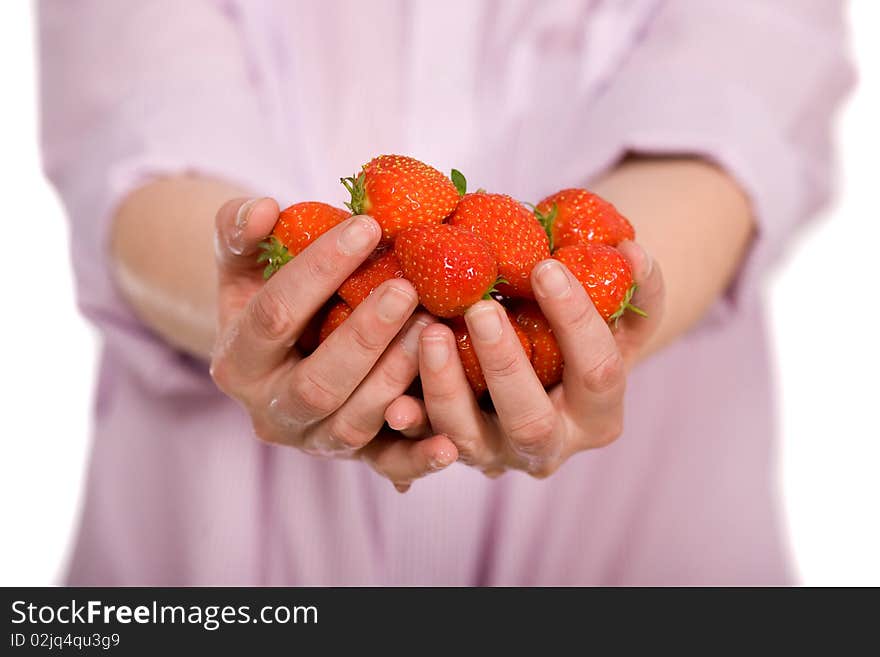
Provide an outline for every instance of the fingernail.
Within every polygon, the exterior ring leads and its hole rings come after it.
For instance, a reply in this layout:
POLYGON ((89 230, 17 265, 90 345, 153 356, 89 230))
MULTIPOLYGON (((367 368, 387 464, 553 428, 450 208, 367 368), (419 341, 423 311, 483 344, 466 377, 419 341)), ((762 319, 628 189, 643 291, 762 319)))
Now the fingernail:
POLYGON ((372 244, 374 237, 377 233, 377 224, 372 220, 365 217, 357 217, 349 221, 349 225, 344 228, 338 239, 338 247, 340 252, 345 255, 352 255, 364 251, 372 244))
POLYGON ((401 417, 397 416, 393 416, 391 417, 386 417, 386 421, 391 429, 396 431, 400 431, 406 428, 406 422, 403 421, 401 417))
POLYGON ((411 487, 411 484, 399 484, 395 483, 394 486, 397 491, 402 494, 407 492, 411 487))
POLYGON ((248 200, 239 207, 235 221, 235 225, 237 228, 244 229, 247 225, 249 213, 251 209, 259 199, 257 198, 253 198, 248 200))
POLYGON ((423 359, 426 366, 431 370, 435 372, 439 371, 446 365, 449 358, 449 350, 447 340, 441 337, 432 337, 421 340, 423 355, 423 359))
POLYGON ((231 252, 236 255, 241 255, 244 250, 244 233, 248 223, 249 215, 251 209, 257 202, 260 198, 251 198, 240 206, 237 212, 231 232, 228 244, 231 252))
POLYGON ((480 340, 486 343, 497 343, 501 338, 503 327, 496 304, 489 301, 478 303, 471 307, 466 314, 466 321, 471 334, 480 340))
POLYGON ((414 355, 418 353, 418 349, 419 339, 423 329, 429 324, 429 320, 425 319, 419 319, 412 324, 405 334, 401 342, 403 350, 410 355, 414 355))
POLYGON ((394 322, 399 321, 404 318, 412 307, 414 300, 413 296, 404 290, 392 285, 385 288, 382 292, 377 302, 376 312, 380 319, 386 322, 394 322))
POLYGON ((541 297, 548 298, 558 298, 564 296, 570 289, 570 282, 568 277, 559 263, 553 260, 547 260, 539 265, 536 274, 536 290, 541 297))
POLYGON ((441 449, 429 462, 429 468, 434 471, 443 469, 453 463, 455 459, 452 453, 445 449, 441 449))

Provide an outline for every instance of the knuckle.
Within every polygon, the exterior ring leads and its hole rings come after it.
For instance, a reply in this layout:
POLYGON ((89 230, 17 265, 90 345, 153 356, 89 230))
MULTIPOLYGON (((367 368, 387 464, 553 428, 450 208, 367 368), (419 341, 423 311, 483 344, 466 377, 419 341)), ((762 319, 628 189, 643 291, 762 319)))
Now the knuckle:
POLYGON ((223 354, 213 355, 209 368, 209 373, 216 386, 222 391, 226 392, 231 382, 231 376, 229 363, 229 359, 223 354))
POLYGON ((390 390, 397 391, 405 391, 413 381, 413 372, 406 368, 390 363, 382 368, 381 374, 384 387, 390 390))
POLYGON ((611 418, 604 422, 601 428, 591 441, 591 447, 601 448, 609 445, 616 441, 623 433, 623 416, 622 411, 614 414, 611 418))
POLYGON ((505 468, 498 466, 492 466, 482 469, 482 474, 490 479, 497 479, 505 473, 505 468))
POLYGON ((470 437, 450 437, 450 440, 454 443, 458 452, 458 460, 466 465, 477 465, 480 461, 477 447, 478 443, 477 439, 470 437))
POLYGON ((275 428, 271 423, 259 418, 252 418, 252 429, 256 439, 263 443, 272 444, 279 443, 275 428))
POLYGON ((527 416, 511 425, 508 431, 508 437, 519 452, 526 454, 534 454, 543 453, 551 443, 554 434, 556 422, 554 417, 550 413, 532 416, 527 416))
POLYGON ((496 358, 489 359, 484 363, 481 362, 481 366, 486 377, 499 379, 511 377, 518 375, 523 370, 524 354, 520 348, 518 353, 515 351, 510 351, 503 354, 499 354, 496 358))
POLYGON ((375 450, 363 449, 356 453, 360 460, 381 476, 388 478, 386 472, 385 466, 382 458, 373 451, 375 450))
POLYGON ((369 442, 373 437, 375 432, 354 423, 348 418, 344 416, 339 416, 333 420, 328 428, 328 432, 331 444, 339 447, 345 451, 353 451, 359 449, 369 442))
POLYGON ((331 389, 313 374, 306 372, 294 377, 291 387, 291 394, 295 401, 302 409, 305 415, 311 418, 324 418, 342 405, 343 400, 340 395, 331 389))
POLYGON ((250 306, 250 314, 256 331, 265 338, 272 340, 279 340, 288 335, 291 329, 293 313, 286 300, 281 295, 269 288, 264 288, 254 299, 250 306))
POLYGON ((338 267, 336 261, 333 257, 328 257, 324 254, 316 253, 317 249, 307 249, 298 256, 304 260, 304 265, 308 277, 321 281, 328 279, 333 278, 337 271, 338 267))
POLYGON ((585 297, 582 303, 573 303, 567 305, 568 315, 565 323, 572 328, 577 327, 587 327, 598 318, 598 313, 585 293, 585 297))
POLYGON ((605 356, 594 366, 584 374, 583 381, 585 388, 591 392, 599 394, 611 392, 620 386, 624 380, 624 361, 619 351, 615 350, 605 356))
POLYGON ((430 399, 435 404, 446 406, 451 404, 459 399, 463 390, 471 390, 457 386, 452 382, 444 379, 440 381, 423 382, 423 393, 426 399, 430 399))
POLYGON ((385 342, 381 339, 379 331, 372 330, 361 321, 350 322, 348 329, 350 338, 355 347, 364 354, 371 355, 382 350, 385 346, 385 342))
POLYGON ((546 479, 553 475, 559 468, 561 464, 559 460, 555 459, 550 459, 545 461, 535 462, 527 469, 527 473, 533 478, 540 480, 546 479))

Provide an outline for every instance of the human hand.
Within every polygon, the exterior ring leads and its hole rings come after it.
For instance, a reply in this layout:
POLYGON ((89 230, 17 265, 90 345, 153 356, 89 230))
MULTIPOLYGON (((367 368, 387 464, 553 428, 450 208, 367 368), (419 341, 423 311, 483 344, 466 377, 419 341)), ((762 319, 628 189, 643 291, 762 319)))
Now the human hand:
POLYGON ((509 469, 521 469, 539 478, 551 475, 574 453, 611 444, 622 432, 625 377, 660 323, 664 302, 664 287, 661 272, 643 249, 633 242, 622 242, 618 248, 630 262, 638 288, 632 302, 647 312, 647 319, 626 312, 616 327, 609 326, 596 310, 582 286, 563 264, 553 259, 540 262, 530 274, 536 298, 552 327, 565 359, 563 382, 546 393, 526 357, 503 308, 496 301, 482 301, 471 307, 464 317, 494 404, 495 412, 483 412, 472 394, 458 355, 453 333, 447 326, 436 323, 422 330, 420 341, 420 373, 425 403, 433 431, 448 436, 459 450, 460 459, 493 477, 509 469))
POLYGON ((454 463, 458 455, 455 445, 444 435, 422 438, 427 429, 423 405, 404 394, 418 372, 418 336, 433 319, 422 311, 413 315, 419 299, 409 282, 398 278, 381 284, 310 356, 302 357, 295 344, 310 320, 378 243, 382 232, 374 220, 365 216, 351 217, 323 235, 265 282, 256 259, 259 244, 271 231, 280 211, 273 199, 237 200, 227 202, 216 214, 216 246, 219 286, 217 339, 212 353, 211 374, 220 389, 240 402, 250 414, 256 436, 270 443, 295 447, 313 455, 362 459, 404 491, 412 481, 454 463), (401 433, 382 430, 386 417, 401 433))

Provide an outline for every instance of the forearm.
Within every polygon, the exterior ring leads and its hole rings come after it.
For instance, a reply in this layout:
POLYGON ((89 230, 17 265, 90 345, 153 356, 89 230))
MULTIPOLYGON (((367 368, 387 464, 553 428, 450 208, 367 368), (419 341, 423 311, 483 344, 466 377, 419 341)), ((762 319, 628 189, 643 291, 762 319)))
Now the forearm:
POLYGON ((631 158, 591 186, 595 191, 615 204, 634 223, 638 241, 662 268, 666 286, 666 305, 662 323, 642 352, 646 355, 669 343, 696 323, 728 285, 745 253, 753 231, 753 220, 747 199, 734 180, 720 169, 704 161, 687 158, 631 158))
POLYGON ((217 292, 213 245, 214 217, 218 208, 231 198, 247 195, 244 191, 232 185, 208 179, 182 176, 158 180, 136 190, 122 203, 115 216, 111 244, 111 251, 117 283, 123 295, 144 322, 172 345, 198 357, 207 357, 213 344, 216 319, 217 292))

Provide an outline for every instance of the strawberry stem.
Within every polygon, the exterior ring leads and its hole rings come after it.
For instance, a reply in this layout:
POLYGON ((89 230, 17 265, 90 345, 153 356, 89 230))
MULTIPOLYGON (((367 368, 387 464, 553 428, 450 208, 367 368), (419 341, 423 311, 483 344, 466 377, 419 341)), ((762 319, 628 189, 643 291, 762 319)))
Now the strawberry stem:
POLYGON ((365 175, 362 171, 359 175, 340 179, 340 181, 349 193, 351 197, 350 202, 346 202, 345 205, 354 215, 364 214, 365 192, 365 175))
POLYGON ((263 279, 267 280, 286 263, 293 259, 287 248, 275 236, 271 236, 266 240, 258 245, 262 251, 257 259, 258 263, 267 262, 263 272, 263 279))

